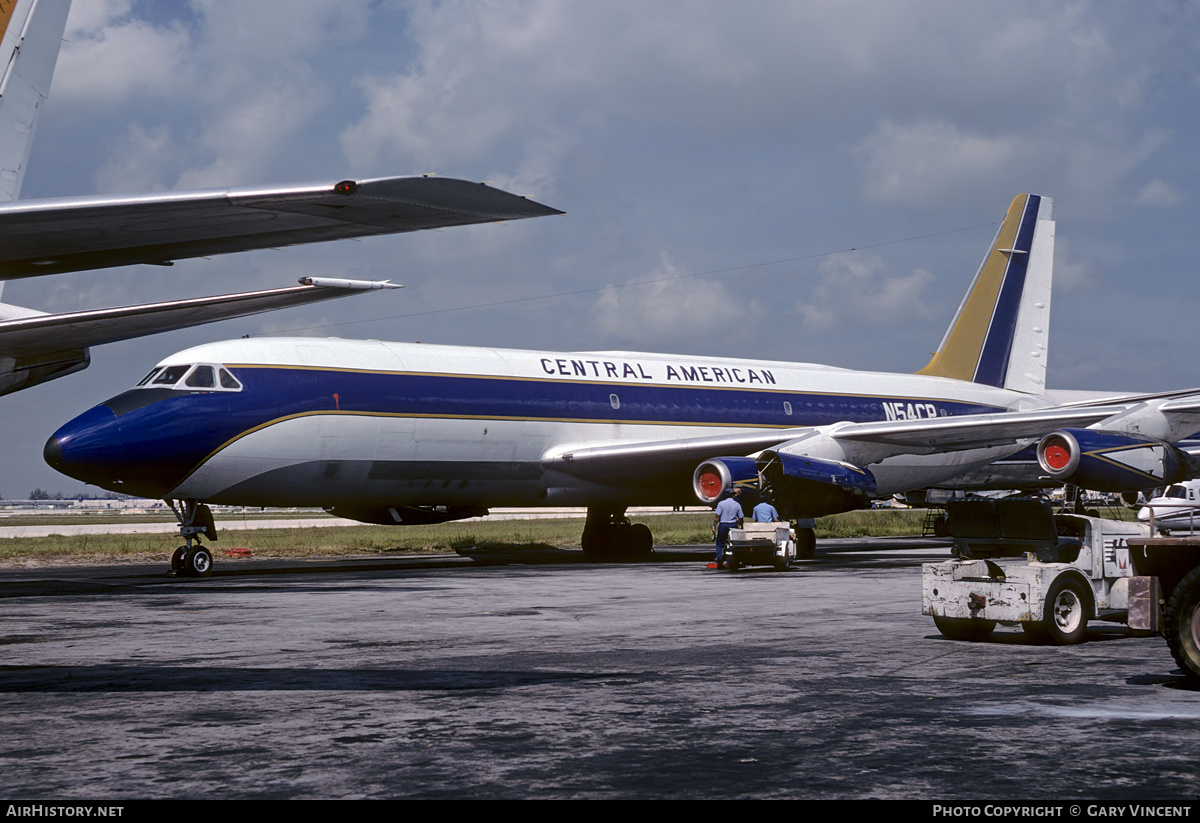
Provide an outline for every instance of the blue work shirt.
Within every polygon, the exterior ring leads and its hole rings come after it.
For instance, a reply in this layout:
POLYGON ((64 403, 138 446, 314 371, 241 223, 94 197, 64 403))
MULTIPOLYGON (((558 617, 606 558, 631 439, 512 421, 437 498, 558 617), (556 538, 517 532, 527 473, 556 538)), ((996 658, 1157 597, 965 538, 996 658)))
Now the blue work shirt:
POLYGON ((780 519, 777 511, 769 502, 763 501, 754 507, 753 512, 754 522, 774 522, 780 519))
POLYGON ((742 508, 738 502, 733 498, 726 498, 717 504, 715 511, 718 516, 720 523, 735 523, 743 514, 742 508))

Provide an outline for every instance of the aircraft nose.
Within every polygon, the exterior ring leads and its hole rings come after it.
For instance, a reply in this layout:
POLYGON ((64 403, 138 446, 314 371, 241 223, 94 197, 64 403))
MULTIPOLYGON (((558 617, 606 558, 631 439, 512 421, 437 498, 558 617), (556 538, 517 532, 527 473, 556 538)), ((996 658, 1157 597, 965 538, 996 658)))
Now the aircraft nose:
POLYGON ((45 462, 53 468, 59 471, 62 464, 63 455, 62 452, 62 444, 57 436, 51 436, 47 441, 44 447, 43 454, 45 462))
POLYGON ((119 488, 119 469, 123 447, 120 425, 112 411, 105 406, 97 406, 77 417, 57 430, 46 442, 43 452, 44 459, 52 468, 77 480, 110 489, 119 488))

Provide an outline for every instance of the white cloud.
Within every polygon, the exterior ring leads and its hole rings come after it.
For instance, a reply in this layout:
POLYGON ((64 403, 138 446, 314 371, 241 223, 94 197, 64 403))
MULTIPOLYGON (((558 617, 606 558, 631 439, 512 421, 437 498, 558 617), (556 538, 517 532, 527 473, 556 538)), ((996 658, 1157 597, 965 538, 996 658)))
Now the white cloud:
POLYGON ((1053 289, 1055 294, 1070 293, 1092 288, 1100 283, 1099 265, 1094 258, 1087 256, 1076 256, 1075 251, 1076 243, 1069 238, 1057 237, 1055 243, 1055 254, 1053 274, 1053 289))
POLYGON ((178 161, 178 147, 171 138, 169 129, 164 123, 148 130, 135 123, 128 127, 127 136, 120 147, 109 155, 104 164, 95 173, 96 192, 106 193, 150 192, 164 190, 163 179, 178 161))
POLYGON ((165 96, 182 91, 192 80, 194 54, 188 32, 179 23, 157 26, 131 16, 131 3, 126 0, 78 0, 72 6, 52 88, 54 104, 77 109, 101 108, 118 105, 137 95, 165 96))
POLYGON ((1135 205, 1154 208, 1175 207, 1183 204, 1186 198, 1183 194, 1174 187, 1160 179, 1155 178, 1144 185, 1137 193, 1134 199, 1135 205))
POLYGON ((623 341, 642 343, 657 341, 659 346, 695 340, 710 348, 714 340, 721 344, 739 340, 748 328, 752 329, 762 315, 762 307, 757 303, 733 292, 721 280, 683 277, 667 253, 662 252, 658 266, 637 282, 652 281, 643 285, 630 284, 605 291, 594 305, 593 314, 598 329, 605 335, 623 341))
POLYGON ((857 328, 875 328, 909 324, 928 319, 931 315, 928 292, 935 279, 931 273, 918 268, 903 277, 886 276, 886 262, 880 256, 852 252, 833 256, 817 267, 822 276, 808 298, 793 305, 793 312, 799 317, 804 331, 810 334, 823 333, 842 326, 857 328))
POLYGON ((951 123, 941 120, 924 120, 904 126, 885 119, 874 132, 859 143, 858 152, 865 157, 863 172, 865 196, 870 200, 899 203, 925 204, 968 186, 978 185, 1012 164, 1019 150, 1020 141, 1012 136, 989 136, 965 133, 951 123))

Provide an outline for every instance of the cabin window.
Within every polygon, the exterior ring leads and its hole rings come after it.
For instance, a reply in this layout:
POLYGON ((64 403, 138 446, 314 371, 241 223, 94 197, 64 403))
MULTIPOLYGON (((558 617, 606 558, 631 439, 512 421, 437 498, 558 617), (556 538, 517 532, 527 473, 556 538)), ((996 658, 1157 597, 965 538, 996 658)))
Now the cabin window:
POLYGON ((233 390, 241 390, 242 387, 239 381, 226 369, 222 367, 219 371, 220 379, 220 384, 222 388, 233 390))
POLYGON ((156 367, 151 370, 142 380, 137 383, 137 386, 143 386, 150 382, 153 377, 158 373, 161 367, 156 367))
POLYGON ((784 401, 783 406, 786 415, 791 416, 793 413, 793 409, 791 403, 788 401, 784 401))
POLYGON ((610 394, 609 398, 611 407, 615 410, 620 408, 620 401, 618 395, 614 393, 615 394, 610 394))

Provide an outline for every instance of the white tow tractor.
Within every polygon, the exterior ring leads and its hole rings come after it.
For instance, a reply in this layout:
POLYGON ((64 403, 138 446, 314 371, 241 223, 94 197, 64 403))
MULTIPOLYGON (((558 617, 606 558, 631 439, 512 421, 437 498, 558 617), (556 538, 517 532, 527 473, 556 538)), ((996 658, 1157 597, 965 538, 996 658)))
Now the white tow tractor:
POLYGON ((1040 499, 953 500, 948 506, 948 522, 957 559, 923 565, 923 614, 931 615, 940 633, 954 640, 987 640, 997 624, 1018 625, 1036 640, 1059 645, 1078 643, 1083 639, 1089 621, 1095 619, 1124 623, 1133 629, 1164 634, 1179 667, 1192 679, 1200 680, 1200 539, 1155 537, 1153 525, 1066 514, 1054 515, 1048 503, 1040 499))
POLYGON ((797 556, 796 540, 787 522, 745 522, 742 528, 730 530, 724 556, 729 571, 734 572, 743 566, 760 565, 773 566, 776 571, 786 571, 797 556))

